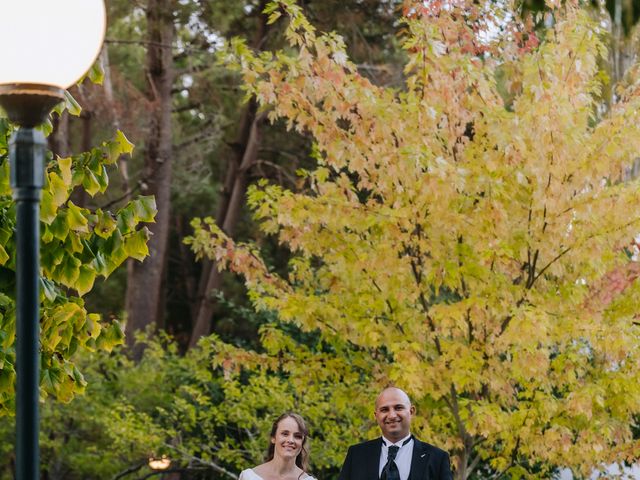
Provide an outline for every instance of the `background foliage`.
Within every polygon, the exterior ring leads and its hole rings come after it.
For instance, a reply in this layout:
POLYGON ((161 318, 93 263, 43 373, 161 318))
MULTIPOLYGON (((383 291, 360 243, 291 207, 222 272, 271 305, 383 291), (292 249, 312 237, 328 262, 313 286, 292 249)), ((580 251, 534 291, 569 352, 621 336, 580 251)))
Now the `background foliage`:
MULTIPOLYGON (((636 68, 627 70, 634 32, 601 5, 508 4, 370 0, 191 2, 109 2, 110 23, 107 45, 92 75, 102 88, 86 82, 71 89, 84 110, 72 101, 52 119, 50 142, 56 161, 50 162, 43 204, 43 397, 43 478, 232 478, 243 468, 261 462, 271 421, 285 409, 300 411, 312 427, 312 471, 319 478, 335 478, 348 444, 377 435, 370 404, 380 388, 392 382, 408 390, 418 409, 414 433, 452 452, 457 478, 548 478, 563 466, 584 477, 609 462, 633 462, 637 457, 638 379, 637 264, 629 261, 637 228, 637 185, 630 169, 638 152, 636 68), (156 216, 150 193, 164 197, 163 216, 154 227, 154 238, 167 238, 166 252, 147 247, 148 231, 140 225, 156 216), (153 254, 152 282, 133 281, 133 267, 117 268, 127 258, 139 259, 153 254), (147 459, 167 455, 173 462, 168 472, 151 472, 147 459), (144 348, 112 348, 123 340, 118 318, 125 321, 130 347, 137 337, 144 348), (159 299, 152 312, 132 306, 151 292, 159 299), (171 164, 172 174, 160 173, 157 145, 162 141, 162 165, 171 164), (171 127, 160 135, 156 126, 163 121, 171 127)), ((0 356, 0 403, 6 415, 13 409, 13 212, 7 184, 6 140, 12 127, 0 119, 0 356)), ((10 415, 0 421, 3 478, 12 478, 12 429, 10 415)))
MULTIPOLYGON (((266 10, 273 22, 285 12, 291 21, 285 34, 294 51, 255 55, 240 42, 231 45, 249 92, 255 95, 272 120, 285 119, 289 128, 313 135, 318 168, 302 173, 309 187, 300 193, 262 182, 250 189, 249 201, 264 233, 274 235, 294 253, 285 276, 270 271, 252 245, 237 245, 211 221, 195 222, 194 249, 244 276, 251 300, 258 309, 277 312, 281 319, 319 337, 320 353, 276 330, 262 330, 266 355, 256 355, 256 364, 277 372, 283 356, 290 354, 289 379, 300 391, 313 391, 318 385, 347 383, 352 392, 362 385, 396 384, 405 388, 430 419, 417 425, 417 432, 449 450, 455 457, 457 479, 469 478, 483 461, 499 476, 548 478, 558 466, 567 466, 585 476, 604 464, 635 460, 638 446, 631 438, 640 392, 636 390, 638 362, 635 283, 612 302, 590 301, 611 270, 629 268, 623 248, 637 230, 637 184, 619 181, 637 154, 637 88, 619 89, 620 101, 601 117, 598 113, 602 82, 599 60, 607 55, 600 26, 579 5, 549 5, 552 27, 540 33, 494 4, 405 4, 406 90, 381 88, 368 82, 347 59, 341 39, 331 34, 318 34, 295 3, 281 0, 266 10), (494 72, 509 67, 510 96, 505 96, 494 72), (497 23, 506 34, 491 37, 497 23)), ((336 386, 326 401, 337 405, 345 393, 336 386)), ((245 350, 237 358, 231 365, 247 364, 245 350)))

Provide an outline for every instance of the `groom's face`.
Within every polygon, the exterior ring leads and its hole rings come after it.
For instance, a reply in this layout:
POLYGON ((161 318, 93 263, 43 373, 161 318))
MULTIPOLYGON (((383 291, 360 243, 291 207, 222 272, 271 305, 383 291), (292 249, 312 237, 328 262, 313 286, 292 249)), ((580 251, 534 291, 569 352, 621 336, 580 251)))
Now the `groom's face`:
POLYGON ((408 397, 402 390, 395 388, 388 388, 381 393, 376 402, 375 409, 375 418, 382 431, 382 434, 388 439, 395 442, 409 435, 411 419, 416 409, 412 406, 408 397))

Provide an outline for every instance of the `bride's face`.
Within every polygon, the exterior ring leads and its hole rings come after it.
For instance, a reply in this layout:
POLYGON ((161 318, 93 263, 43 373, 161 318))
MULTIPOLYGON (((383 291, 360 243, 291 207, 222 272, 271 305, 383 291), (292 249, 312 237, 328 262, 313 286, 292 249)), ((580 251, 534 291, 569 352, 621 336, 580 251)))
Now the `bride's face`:
POLYGON ((275 436, 271 440, 274 445, 274 455, 284 458, 295 458, 300 453, 304 439, 304 437, 296 421, 290 417, 286 417, 278 423, 275 436))

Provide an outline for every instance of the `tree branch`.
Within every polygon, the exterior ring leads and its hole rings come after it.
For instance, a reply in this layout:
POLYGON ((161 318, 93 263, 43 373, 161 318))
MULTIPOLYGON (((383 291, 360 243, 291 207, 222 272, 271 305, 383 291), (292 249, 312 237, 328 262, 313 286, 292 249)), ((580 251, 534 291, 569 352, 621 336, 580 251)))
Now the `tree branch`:
POLYGON ((211 461, 207 461, 200 458, 192 455, 181 449, 173 445, 169 444, 165 444, 165 446, 177 452, 182 456, 198 464, 206 466, 210 468, 218 473, 222 474, 234 480, 238 480, 238 475, 222 467, 216 463, 211 461))
POLYGON ((134 465, 126 469, 114 476, 112 480, 118 480, 125 477, 126 476, 139 470, 146 465, 147 465, 147 462, 143 462, 137 465, 134 465))
POLYGON ((549 263, 543 267, 533 279, 529 288, 530 288, 537 279, 554 263, 561 258, 567 253, 571 250, 572 247, 567 247, 566 249, 562 251, 555 257, 549 263))

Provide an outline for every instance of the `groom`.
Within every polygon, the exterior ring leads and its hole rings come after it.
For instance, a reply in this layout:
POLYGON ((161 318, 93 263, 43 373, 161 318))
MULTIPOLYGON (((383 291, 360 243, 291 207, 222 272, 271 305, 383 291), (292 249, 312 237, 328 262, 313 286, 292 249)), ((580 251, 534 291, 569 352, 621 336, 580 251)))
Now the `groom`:
POLYGON ((451 480, 452 476, 448 454, 440 449, 413 437, 410 433, 410 423, 415 410, 406 393, 399 388, 391 387, 382 390, 375 403, 375 417, 382 433, 382 437, 355 445, 350 447, 339 476, 338 480, 451 480))

